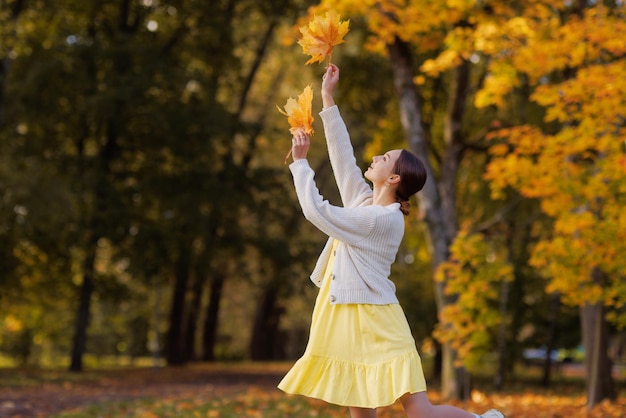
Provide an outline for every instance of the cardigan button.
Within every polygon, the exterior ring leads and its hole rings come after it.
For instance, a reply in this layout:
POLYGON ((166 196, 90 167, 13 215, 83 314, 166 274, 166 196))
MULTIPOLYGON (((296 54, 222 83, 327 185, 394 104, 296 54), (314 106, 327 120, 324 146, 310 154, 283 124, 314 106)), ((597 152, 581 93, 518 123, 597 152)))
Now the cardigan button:
POLYGON ((335 280, 336 276, 335 278, 335 274, 332 274, 331 277, 332 280, 335 280))
POLYGON ((331 295, 330 298, 330 302, 335 302, 336 300, 336 299, 334 295, 331 295))

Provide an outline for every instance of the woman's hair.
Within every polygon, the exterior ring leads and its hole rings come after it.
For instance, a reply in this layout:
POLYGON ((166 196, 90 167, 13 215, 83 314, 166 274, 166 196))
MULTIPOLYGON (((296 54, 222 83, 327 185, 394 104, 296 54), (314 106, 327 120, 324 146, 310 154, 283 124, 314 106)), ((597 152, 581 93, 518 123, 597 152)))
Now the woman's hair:
POLYGON ((396 190, 396 199, 401 205, 401 211, 405 216, 409 214, 410 209, 409 198, 421 190, 426 182, 427 176, 426 168, 420 159, 412 153, 403 149, 397 159, 393 171, 400 176, 400 181, 396 190))

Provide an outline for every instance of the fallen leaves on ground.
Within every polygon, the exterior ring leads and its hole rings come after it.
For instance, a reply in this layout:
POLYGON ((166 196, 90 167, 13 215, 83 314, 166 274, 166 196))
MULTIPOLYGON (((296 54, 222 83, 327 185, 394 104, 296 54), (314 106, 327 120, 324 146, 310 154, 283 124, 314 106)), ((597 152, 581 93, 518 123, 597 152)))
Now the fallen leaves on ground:
MULTIPOLYGON (((165 418, 169 417, 194 418, 238 418, 247 417, 272 418, 309 417, 328 418, 349 416, 346 408, 299 396, 287 395, 275 388, 276 384, 288 369, 290 364, 255 364, 245 363, 228 365, 197 365, 181 368, 141 369, 89 372, 78 380, 74 374, 56 372, 52 378, 50 372, 31 373, 24 379, 14 379, 19 373, 0 370, 0 415, 4 417, 105 418, 165 418), (22 385, 18 381, 29 382, 22 385)), ((472 391, 471 401, 452 403, 469 411, 480 413, 491 408, 498 408, 509 418, 623 418, 626 411, 626 393, 622 391, 621 396, 614 402, 604 401, 590 412, 586 408, 584 394, 580 382, 570 383, 557 383, 552 390, 546 391, 531 383, 517 384, 505 393, 493 393, 487 386, 482 390, 472 391)), ((378 418, 405 417, 400 403, 379 410, 378 418)), ((429 396, 433 404, 445 404, 437 390, 430 390, 429 396)))

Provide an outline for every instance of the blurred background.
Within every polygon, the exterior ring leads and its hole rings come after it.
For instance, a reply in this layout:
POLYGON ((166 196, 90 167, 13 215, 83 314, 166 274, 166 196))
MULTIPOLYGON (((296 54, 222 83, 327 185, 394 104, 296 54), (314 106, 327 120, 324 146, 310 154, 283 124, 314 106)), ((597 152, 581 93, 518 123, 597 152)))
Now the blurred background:
POLYGON ((405 237, 391 276, 430 375, 442 383, 444 397, 467 397, 473 376, 488 377, 500 389, 532 366, 544 385, 549 385, 557 366, 578 365, 591 404, 614 396, 626 373, 626 133, 626 7, 622 1, 461 0, 429 1, 181 0, 1 0, 0 5, 0 367, 88 368, 133 365, 153 367, 215 361, 292 361, 304 351, 316 289, 308 278, 326 238, 303 219, 284 157, 292 144, 287 119, 275 109, 312 84, 315 133, 310 158, 321 193, 334 204, 341 204, 327 159, 318 95, 324 64, 309 65, 298 44, 299 28, 331 7, 351 24, 345 43, 335 47, 332 58, 342 71, 336 100, 350 130, 358 162, 364 169, 374 155, 399 146, 414 151, 428 163, 431 177, 408 217, 405 237))

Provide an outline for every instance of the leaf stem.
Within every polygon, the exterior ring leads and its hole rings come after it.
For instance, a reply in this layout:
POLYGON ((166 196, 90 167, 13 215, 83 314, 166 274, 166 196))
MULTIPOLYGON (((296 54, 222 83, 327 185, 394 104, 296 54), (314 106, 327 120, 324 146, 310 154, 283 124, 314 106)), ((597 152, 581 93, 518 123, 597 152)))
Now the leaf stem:
POLYGON ((284 162, 284 164, 287 164, 288 163, 288 159, 290 156, 292 152, 292 148, 291 147, 288 153, 285 157, 284 162))

